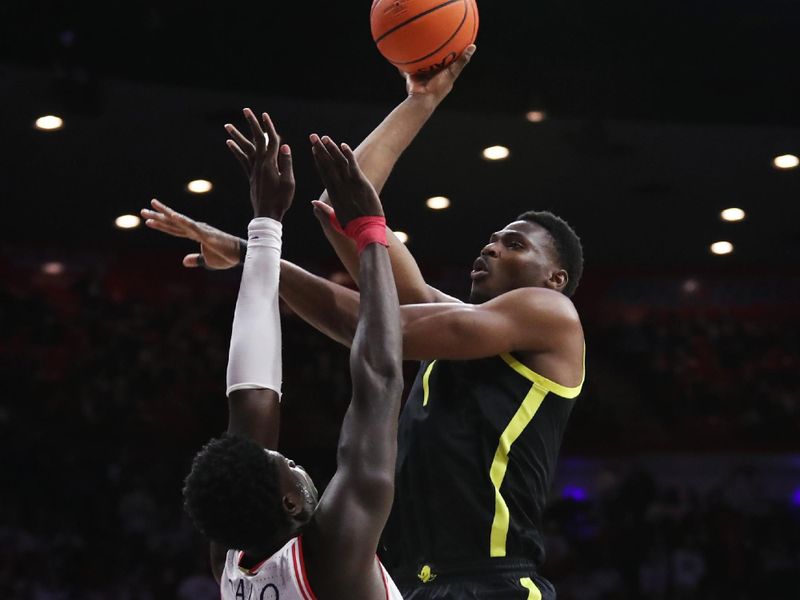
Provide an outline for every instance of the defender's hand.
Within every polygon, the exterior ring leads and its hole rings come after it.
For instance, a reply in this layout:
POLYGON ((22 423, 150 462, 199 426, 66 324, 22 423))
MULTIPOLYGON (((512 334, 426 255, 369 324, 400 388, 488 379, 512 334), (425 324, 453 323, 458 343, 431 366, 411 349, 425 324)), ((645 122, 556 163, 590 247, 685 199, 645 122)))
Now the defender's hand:
POLYGON ((472 44, 465 49, 461 56, 447 67, 432 74, 416 75, 411 75, 401 71, 401 75, 406 79, 406 88, 409 96, 420 95, 429 96, 438 103, 446 97, 452 89, 456 80, 470 60, 476 50, 476 46, 472 44))
POLYGON ((194 268, 204 265, 211 269, 227 269, 237 266, 240 262, 240 239, 204 223, 196 221, 174 210, 154 198, 151 202, 153 210, 144 208, 139 212, 145 220, 146 226, 175 237, 190 239, 200 244, 200 252, 187 254, 183 260, 183 265, 190 268, 194 268))
POLYGON ((233 124, 226 124, 225 129, 232 138, 225 142, 244 170, 250 183, 250 198, 255 217, 269 217, 280 221, 294 199, 295 185, 290 149, 288 145, 280 143, 280 139, 267 113, 262 113, 263 128, 250 108, 246 108, 242 111, 250 127, 251 137, 249 141, 233 124))
MULTIPOLYGON (((363 216, 384 216, 383 209, 377 193, 360 168, 353 152, 347 144, 338 145, 327 136, 320 137, 313 133, 310 138, 314 160, 318 171, 328 192, 332 206, 342 227, 354 219, 363 216)), ((318 210, 322 210, 319 202, 314 205, 318 210)))

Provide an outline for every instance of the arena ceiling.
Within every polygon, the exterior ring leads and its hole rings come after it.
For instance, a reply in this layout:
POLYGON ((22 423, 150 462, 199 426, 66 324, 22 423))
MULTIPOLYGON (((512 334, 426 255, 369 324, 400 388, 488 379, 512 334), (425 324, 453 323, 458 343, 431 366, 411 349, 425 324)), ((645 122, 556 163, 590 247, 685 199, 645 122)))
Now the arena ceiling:
MULTIPOLYGON (((800 153, 800 92, 796 64, 800 6, 790 0, 729 0, 725 2, 544 2, 479 0, 481 20, 476 56, 447 101, 401 161, 383 195, 391 223, 411 234, 410 247, 423 261, 469 261, 491 231, 528 208, 547 208, 566 217, 583 237, 590 261, 606 265, 793 265, 800 259, 800 169, 781 171, 772 166, 774 156, 800 153), (490 164, 480 157, 481 149, 495 143, 511 148, 509 160, 490 164), (731 205, 745 208, 749 217, 740 223, 722 223, 718 211, 731 205), (719 239, 732 240, 736 251, 726 258, 710 256, 707 245, 719 239), (449 210, 433 214, 423 202, 432 195, 447 195, 454 202, 449 210), (543 110, 548 117, 539 124, 525 121, 526 110, 543 110)), ((308 132, 328 133, 341 141, 358 142, 404 94, 402 80, 377 52, 369 35, 368 2, 206 3, 190 2, 58 3, 15 0, 0 7, 0 121, 5 151, 0 189, 7 212, 0 225, 6 243, 61 248, 131 249, 154 246, 177 252, 178 244, 145 230, 119 231, 111 225, 118 214, 135 212, 154 196, 206 221, 241 232, 248 218, 246 187, 224 144, 224 122, 241 123, 241 106, 269 111, 295 152, 298 181, 297 206, 287 220, 287 253, 311 257, 327 251, 307 205, 320 191, 306 143, 308 132), (50 112, 64 117, 65 128, 49 134, 32 129, 34 118, 50 112), (185 193, 185 182, 200 177, 214 181, 215 190, 201 197, 185 193)))

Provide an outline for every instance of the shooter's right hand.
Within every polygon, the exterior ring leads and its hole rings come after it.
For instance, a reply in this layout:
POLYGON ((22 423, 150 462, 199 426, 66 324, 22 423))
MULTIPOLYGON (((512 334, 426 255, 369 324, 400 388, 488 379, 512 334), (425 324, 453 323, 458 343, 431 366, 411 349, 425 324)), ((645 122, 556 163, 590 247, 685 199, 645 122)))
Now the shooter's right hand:
POLYGON ((476 50, 476 46, 472 44, 464 50, 461 56, 447 67, 432 74, 414 75, 408 74, 401 71, 401 75, 406 79, 406 88, 409 96, 428 96, 438 104, 450 93, 456 80, 470 60, 476 50))

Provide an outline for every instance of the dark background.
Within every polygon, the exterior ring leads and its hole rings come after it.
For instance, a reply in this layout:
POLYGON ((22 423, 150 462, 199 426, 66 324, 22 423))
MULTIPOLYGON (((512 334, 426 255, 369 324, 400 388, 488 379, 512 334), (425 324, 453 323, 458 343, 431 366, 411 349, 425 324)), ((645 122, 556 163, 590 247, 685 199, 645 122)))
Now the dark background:
MULTIPOLYGON (((490 233, 527 208, 551 209, 574 225, 584 243, 587 271, 575 299, 583 319, 589 348, 587 383, 568 428, 547 522, 549 554, 546 569, 563 598, 796 598, 800 550, 797 505, 800 499, 798 350, 800 170, 775 170, 774 156, 800 152, 799 91, 796 62, 800 7, 789 0, 708 2, 481 2, 477 53, 450 95, 399 163, 383 194, 389 222, 410 234, 409 246, 432 284, 463 298, 470 264, 490 233), (479 151, 497 142, 511 148, 508 161, 488 164, 479 151), (451 197, 451 209, 433 214, 423 200, 439 193, 451 197), (723 223, 718 212, 731 205, 747 210, 745 222, 723 223), (735 243, 733 255, 712 256, 708 244, 723 239, 735 243), (526 122, 528 109, 547 112, 543 123, 526 122)), ((185 271, 179 259, 194 246, 142 228, 122 232, 112 225, 118 214, 136 213, 154 196, 198 219, 241 235, 249 218, 246 182, 224 146, 226 121, 242 125, 241 107, 269 111, 294 154, 299 191, 286 223, 284 256, 331 278, 339 269, 306 203, 321 191, 305 140, 312 131, 357 144, 404 95, 403 82, 369 38, 368 3, 17 2, 0 4, 0 193, 5 211, 0 222, 0 345, 1 407, 0 589, 4 598, 213 598, 204 545, 180 511, 180 482, 197 447, 225 427, 224 375, 239 272, 185 271), (64 117, 63 130, 42 133, 31 126, 44 113, 64 117), (192 196, 183 187, 201 176, 215 183, 210 195, 192 196), (52 261, 64 267, 58 276, 42 271, 52 261)), ((322 488, 332 472, 338 426, 349 397, 347 353, 286 312, 284 317, 285 395, 281 450, 307 466, 322 488)))

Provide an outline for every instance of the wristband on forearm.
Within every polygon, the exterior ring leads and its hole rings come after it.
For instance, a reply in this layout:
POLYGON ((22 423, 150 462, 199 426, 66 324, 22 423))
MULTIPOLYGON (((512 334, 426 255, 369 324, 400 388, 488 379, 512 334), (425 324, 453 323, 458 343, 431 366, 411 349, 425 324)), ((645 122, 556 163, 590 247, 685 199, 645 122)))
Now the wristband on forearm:
POLYGON ((386 221, 384 216, 364 216, 351 220, 344 229, 344 234, 356 242, 358 255, 360 255, 367 246, 373 243, 378 243, 384 246, 388 247, 386 231, 386 221))
POLYGON ((380 243, 387 247, 389 246, 386 235, 386 222, 385 217, 372 216, 360 217, 348 223, 347 227, 343 228, 338 220, 334 211, 330 211, 329 216, 329 220, 334 230, 356 241, 359 255, 369 243, 380 243))

